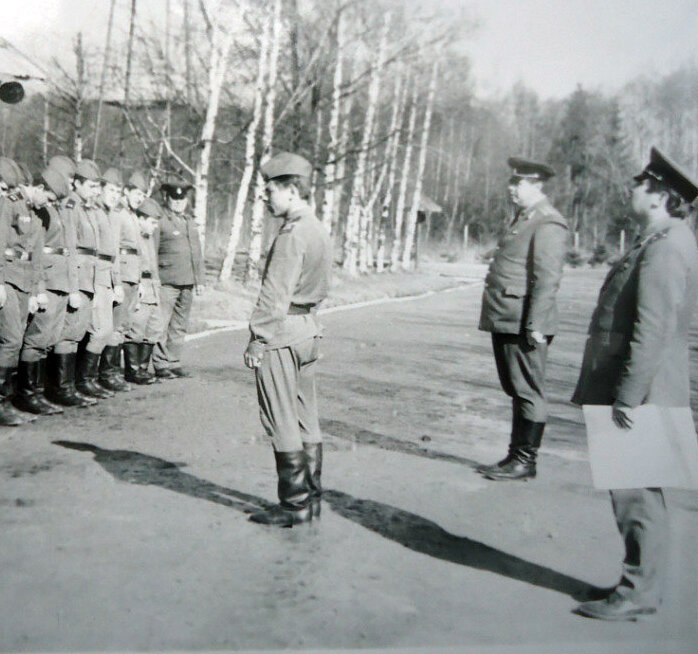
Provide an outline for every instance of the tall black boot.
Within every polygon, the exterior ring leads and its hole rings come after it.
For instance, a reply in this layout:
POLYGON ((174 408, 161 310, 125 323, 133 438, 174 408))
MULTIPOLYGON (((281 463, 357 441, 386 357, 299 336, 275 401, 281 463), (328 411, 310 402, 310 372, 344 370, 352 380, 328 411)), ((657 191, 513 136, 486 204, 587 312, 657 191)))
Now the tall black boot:
POLYGON ((308 484, 310 492, 312 517, 319 518, 321 513, 321 500, 322 492, 321 477, 323 457, 323 448, 322 443, 307 443, 303 442, 303 447, 306 455, 307 467, 308 484))
POLYGON ((121 378, 121 345, 117 346, 105 346, 102 352, 99 363, 99 372, 98 381, 99 385, 111 391, 127 391, 131 389, 130 385, 121 378))
POLYGON ((52 382, 48 398, 59 405, 73 407, 85 407, 96 404, 96 400, 78 394, 75 387, 75 367, 76 353, 54 353, 52 357, 52 369, 48 375, 52 382))
POLYGON ((43 398, 43 389, 41 385, 41 376, 40 361, 30 362, 20 360, 18 368, 18 388, 14 400, 15 406, 21 410, 32 414, 41 415, 49 415, 58 413, 62 413, 62 409, 55 407, 43 398))
POLYGON ((31 412, 24 412, 21 408, 17 406, 16 401, 19 386, 18 381, 18 367, 13 367, 10 371, 7 382, 7 396, 14 405, 15 407, 19 409, 21 417, 23 418, 24 422, 33 422, 37 419, 37 415, 31 412))
POLYGON ((308 483, 307 462, 305 450, 289 452, 275 452, 276 465, 278 477, 278 495, 280 503, 268 510, 252 514, 249 519, 257 523, 289 528, 312 520, 312 512, 310 506, 310 491, 308 483))
POLYGON ((47 383, 48 357, 45 357, 38 362, 38 371, 37 392, 44 403, 56 413, 63 413, 63 410, 61 406, 50 401, 47 396, 47 383))
POLYGON ((151 384, 158 381, 153 373, 150 372, 150 364, 154 347, 152 343, 143 342, 139 344, 139 362, 140 376, 145 380, 144 383, 151 384))
POLYGON ((0 425, 5 426, 17 426, 23 424, 27 421, 20 412, 15 409, 10 401, 13 394, 12 380, 11 379, 12 369, 5 367, 0 367, 0 425))
POLYGON ((485 477, 492 480, 525 480, 536 477, 536 465, 537 453, 541 443, 546 423, 535 422, 522 418, 520 432, 521 445, 517 447, 510 462, 499 469, 484 473, 485 477))
POLYGON ((113 397, 114 393, 100 386, 97 382, 98 368, 100 355, 86 350, 84 350, 80 355, 78 362, 76 387, 77 391, 87 396, 102 399, 113 397))
POLYGON ((126 381, 142 385, 146 385, 154 383, 155 379, 143 375, 141 368, 141 356, 146 353, 142 352, 141 343, 131 342, 125 342, 123 346, 125 366, 125 377, 126 381))
POLYGON ((495 464, 485 465, 481 465, 476 468, 476 471, 483 474, 499 470, 511 463, 514 458, 514 455, 517 448, 524 444, 521 440, 521 432, 522 418, 518 409, 516 407, 513 409, 512 422, 512 428, 510 438, 510 442, 507 456, 495 464))

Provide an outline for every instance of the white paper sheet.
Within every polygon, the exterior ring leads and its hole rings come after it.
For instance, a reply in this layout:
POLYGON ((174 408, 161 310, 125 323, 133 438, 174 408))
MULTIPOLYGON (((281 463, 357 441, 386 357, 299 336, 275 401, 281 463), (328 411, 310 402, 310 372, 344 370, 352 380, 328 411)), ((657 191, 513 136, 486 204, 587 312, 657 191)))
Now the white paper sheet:
POLYGON ((583 409, 586 426, 590 461, 594 486, 600 489, 663 487, 698 489, 698 440, 690 408, 674 408, 645 405, 629 410, 634 426, 628 430, 617 428, 612 420, 611 406, 584 405, 583 409))

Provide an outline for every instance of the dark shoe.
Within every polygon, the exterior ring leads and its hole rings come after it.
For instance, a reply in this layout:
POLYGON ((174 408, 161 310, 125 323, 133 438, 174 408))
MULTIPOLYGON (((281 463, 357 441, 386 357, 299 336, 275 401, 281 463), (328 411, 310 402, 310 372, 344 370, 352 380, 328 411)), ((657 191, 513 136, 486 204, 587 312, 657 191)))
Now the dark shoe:
POLYGON ((49 374, 52 384, 48 390, 49 394, 49 399, 59 405, 63 406, 83 408, 97 403, 91 398, 87 398, 77 393, 75 386, 75 367, 76 353, 55 354, 55 352, 52 357, 52 374, 49 374))
POLYGON ((307 461, 304 450, 292 452, 275 452, 276 463, 278 478, 278 490, 279 504, 267 510, 251 515, 249 519, 257 523, 288 528, 312 521, 312 512, 310 506, 310 492, 308 484, 307 461))
POLYGON ((479 473, 484 474, 497 471, 503 469, 513 461, 516 448, 510 444, 507 456, 505 458, 494 464, 485 465, 485 464, 477 466, 476 471, 479 473))
POLYGON ((517 448, 525 444, 522 440, 521 426, 522 424, 522 418, 518 409, 514 405, 512 419, 512 426, 510 438, 510 443, 507 456, 495 464, 481 465, 476 468, 476 471, 482 474, 500 470, 510 464, 514 459, 514 453, 517 448))
POLYGON ((41 386, 41 378, 40 361, 30 362, 20 360, 18 370, 18 388, 14 400, 15 406, 22 411, 36 415, 49 415, 62 413, 62 409, 55 407, 43 398, 43 389, 41 386))
POLYGON ((15 409, 11 404, 10 399, 13 393, 12 380, 12 372, 10 368, 0 367, 0 425, 5 426, 17 426, 23 424, 27 421, 20 412, 15 409))
POLYGON ((613 592, 605 599, 594 601, 585 602, 577 606, 572 612, 585 617, 609 621, 635 621, 642 617, 655 614, 657 611, 656 607, 639 605, 617 592, 613 592))
POLYGON ((174 379, 178 377, 178 375, 174 373, 172 369, 166 368, 155 369, 155 376, 159 379, 174 379))
POLYGON ((102 387, 97 383, 98 369, 100 355, 86 350, 84 350, 80 355, 78 362, 76 388, 78 392, 86 396, 95 398, 104 399, 109 398, 114 396, 114 392, 102 387))
POLYGON ((521 417, 510 451, 510 460, 503 465, 482 472, 485 478, 492 480, 525 480, 536 477, 536 464, 537 454, 545 427, 545 423, 534 422, 521 417))
POLYGON ((99 385, 108 390, 117 392, 130 390, 131 386, 121 377, 121 345, 117 346, 106 346, 101 355, 99 366, 99 372, 98 381, 99 385))
POLYGON ((141 358, 144 353, 141 347, 142 343, 132 342, 126 342, 123 346, 125 365, 125 381, 141 385, 147 385, 151 384, 155 381, 153 377, 142 372, 141 365, 141 358))
MULTIPOLYGON (((18 381, 18 368, 11 368, 6 384, 6 396, 11 403, 15 403, 19 386, 18 381)), ((37 414, 30 412, 25 412, 15 404, 15 408, 17 408, 21 417, 24 422, 33 422, 37 420, 37 414)))
POLYGON ((321 499, 322 493, 321 478, 323 455, 323 448, 322 443, 303 443, 303 447, 306 455, 307 465, 307 480, 310 492, 311 510, 313 519, 319 518, 321 513, 321 499))
POLYGON ((150 371, 150 364, 154 347, 152 343, 143 342, 139 344, 139 368, 141 377, 149 384, 153 383, 157 381, 155 376, 150 371))

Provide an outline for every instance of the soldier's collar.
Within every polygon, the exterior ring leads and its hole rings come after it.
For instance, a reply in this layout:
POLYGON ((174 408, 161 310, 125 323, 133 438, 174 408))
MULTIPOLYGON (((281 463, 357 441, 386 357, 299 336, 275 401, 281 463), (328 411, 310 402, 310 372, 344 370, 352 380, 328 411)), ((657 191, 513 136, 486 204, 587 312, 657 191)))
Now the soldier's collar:
POLYGON ((528 220, 533 212, 538 209, 547 202, 547 198, 543 197, 536 202, 528 208, 522 210, 520 214, 519 219, 528 220))
POLYGON ((297 221, 304 217, 314 214, 310 206, 302 206, 289 211, 285 219, 284 220, 284 224, 297 221))

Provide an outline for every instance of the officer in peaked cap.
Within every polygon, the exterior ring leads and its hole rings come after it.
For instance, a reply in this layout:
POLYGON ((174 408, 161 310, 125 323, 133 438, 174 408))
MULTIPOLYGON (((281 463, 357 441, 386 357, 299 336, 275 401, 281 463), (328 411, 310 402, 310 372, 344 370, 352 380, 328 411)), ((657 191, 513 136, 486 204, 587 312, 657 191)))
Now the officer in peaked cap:
POLYGON ((257 302, 249 322, 250 338, 244 357, 246 366, 255 370, 261 420, 273 446, 278 477, 279 504, 269 510, 252 515, 250 519, 258 523, 286 527, 310 521, 320 515, 321 497, 322 438, 319 424, 315 385, 315 373, 321 330, 317 315, 318 306, 326 297, 330 286, 332 251, 329 235, 309 205, 311 164, 302 157, 285 151, 272 158, 261 167, 266 183, 267 206, 272 214, 283 221, 269 253, 257 302))
POLYGON ((167 177, 161 186, 166 205, 159 223, 158 265, 160 281, 160 302, 163 318, 163 332, 154 350, 153 363, 158 378, 167 379, 189 376, 181 364, 181 356, 194 294, 201 293, 205 284, 203 254, 197 228, 192 215, 187 210, 189 184, 177 176, 167 177))
MULTIPOLYGON (((691 421, 688 335, 698 295, 698 250, 694 235, 685 220, 689 205, 698 197, 698 184, 684 171, 656 148, 652 148, 649 163, 633 181, 631 192, 632 215, 640 230, 636 244, 610 270, 603 285, 590 323, 582 366, 573 401, 579 405, 610 405, 613 421, 619 429, 641 428, 656 430, 656 422, 650 423, 652 409, 660 411, 663 434, 661 438, 668 453, 648 455, 659 461, 671 460, 673 451, 679 451, 674 426, 691 421), (641 405, 649 405, 645 413, 637 414, 632 410, 641 405)), ((611 485, 612 506, 625 549, 621 580, 608 598, 582 604, 575 611, 581 615, 606 620, 631 620, 656 612, 662 600, 661 593, 667 566, 669 523, 662 489, 663 465, 649 471, 645 488, 627 488, 628 481, 621 471, 630 469, 638 478, 634 459, 615 461, 613 467, 619 476, 611 485)), ((638 443, 632 431, 626 437, 630 443, 638 443)), ((676 487, 676 476, 670 475, 667 482, 676 487)))
POLYGON ((480 466, 479 471, 489 479, 500 480, 525 479, 535 476, 537 451, 540 445, 547 418, 547 405, 544 386, 547 351, 559 324, 556 298, 562 275, 563 265, 568 245, 568 229, 566 221, 552 205, 543 191, 543 182, 555 174, 546 164, 511 156, 507 163, 512 170, 508 185, 509 193, 515 209, 514 217, 504 231, 486 277, 479 328, 492 333, 493 350, 502 389, 512 398, 512 427, 508 455, 495 465, 480 466))

